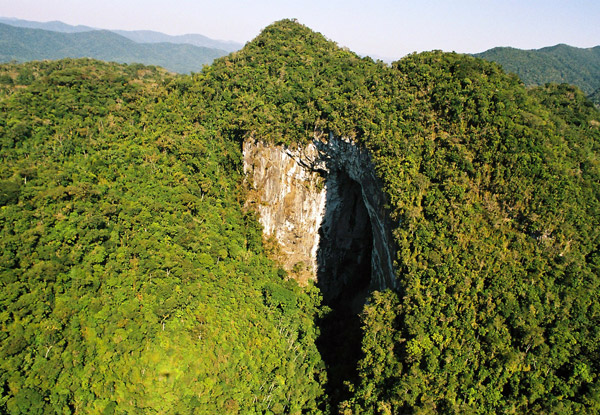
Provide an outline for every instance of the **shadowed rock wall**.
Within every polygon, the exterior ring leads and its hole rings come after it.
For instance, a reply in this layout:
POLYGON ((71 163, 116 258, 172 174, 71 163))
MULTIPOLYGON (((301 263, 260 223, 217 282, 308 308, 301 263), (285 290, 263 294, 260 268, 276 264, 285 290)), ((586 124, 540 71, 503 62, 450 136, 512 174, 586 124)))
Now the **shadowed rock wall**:
POLYGON ((343 292, 350 290, 357 293, 364 291, 363 300, 368 291, 396 287, 393 261, 395 250, 391 233, 391 222, 385 210, 385 198, 368 152, 349 140, 337 138, 330 135, 327 140, 316 139, 305 147, 297 149, 268 145, 256 140, 247 140, 244 144, 244 169, 252 190, 248 200, 256 206, 265 236, 275 238, 281 247, 281 260, 286 270, 292 270, 303 279, 317 279, 326 301, 333 301, 343 292))

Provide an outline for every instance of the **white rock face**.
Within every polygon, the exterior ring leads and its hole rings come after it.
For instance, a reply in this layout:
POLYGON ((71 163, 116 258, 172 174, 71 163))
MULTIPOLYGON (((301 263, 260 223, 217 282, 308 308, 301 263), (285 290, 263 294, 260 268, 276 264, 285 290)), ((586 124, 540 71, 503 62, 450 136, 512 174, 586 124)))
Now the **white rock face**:
POLYGON ((268 146, 259 141, 249 140, 243 144, 244 164, 244 171, 256 193, 250 199, 255 202, 264 234, 268 237, 274 237, 280 245, 283 265, 288 271, 294 268, 308 272, 307 278, 315 278, 317 271, 317 252, 319 244, 319 230, 325 210, 326 191, 324 187, 324 180, 309 164, 318 158, 318 152, 313 144, 303 149, 293 150, 278 146, 268 146))
POLYGON ((318 279, 324 296, 332 299, 344 292, 392 288, 396 288, 393 260, 395 248, 391 234, 391 223, 385 211, 385 198, 368 153, 350 141, 330 136, 328 140, 316 139, 305 147, 294 150, 279 146, 266 145, 259 141, 249 140, 244 143, 244 170, 253 189, 249 199, 256 207, 266 236, 275 238, 281 249, 281 261, 287 270, 294 269, 301 279, 318 279), (367 275, 366 279, 359 281, 360 273, 367 275), (301 268, 306 271, 298 273, 301 268))

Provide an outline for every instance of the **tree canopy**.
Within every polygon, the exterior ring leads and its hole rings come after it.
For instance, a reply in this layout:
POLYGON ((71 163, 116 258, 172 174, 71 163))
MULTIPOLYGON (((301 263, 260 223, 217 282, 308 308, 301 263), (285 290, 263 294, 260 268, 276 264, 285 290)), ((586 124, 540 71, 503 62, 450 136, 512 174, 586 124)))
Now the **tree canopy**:
POLYGON ((0 65, 0 325, 0 411, 10 413, 291 413, 395 414, 404 413, 597 413, 600 409, 600 213, 600 113, 576 86, 550 84, 531 89, 496 65, 470 56, 436 51, 410 55, 389 66, 349 52, 293 20, 274 23, 241 50, 190 76, 173 76, 156 67, 112 64, 87 59, 0 65), (384 188, 398 249, 395 264, 400 290, 373 293, 362 313, 362 355, 355 378, 347 381, 349 397, 337 406, 325 395, 326 371, 315 344, 319 332, 315 321, 325 313, 315 286, 300 287, 269 258, 254 211, 246 209, 240 141, 252 136, 276 144, 301 146, 323 132, 350 138, 370 152, 384 188))

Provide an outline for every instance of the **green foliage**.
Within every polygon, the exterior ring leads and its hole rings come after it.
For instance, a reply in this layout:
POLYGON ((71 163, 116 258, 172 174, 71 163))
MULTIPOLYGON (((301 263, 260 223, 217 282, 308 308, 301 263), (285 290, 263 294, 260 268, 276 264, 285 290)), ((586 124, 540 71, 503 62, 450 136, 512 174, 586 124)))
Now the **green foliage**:
POLYGON ((2 148, 1 186, 0 339, 1 412, 16 413, 218 413, 319 412, 323 367, 314 343, 317 334, 313 321, 319 298, 278 277, 277 268, 262 253, 259 229, 239 204, 239 148, 210 128, 191 121, 192 113, 180 97, 181 81, 151 67, 117 65, 83 60, 5 66, 7 73, 26 70, 34 78, 30 85, 6 90, 0 100, 2 148))
MULTIPOLYGON (((45 30, 16 27, 0 23, 0 37, 4 40, 0 46, 0 62, 9 62, 14 60, 20 62, 36 60, 91 57, 97 59, 125 63, 138 63, 161 66, 169 70, 181 73, 197 72, 217 58, 227 54, 224 50, 187 44, 179 44, 163 42, 159 43, 138 43, 118 34, 103 30, 94 30, 78 33, 62 33, 45 30)), ((5 83, 6 79, 0 79, 0 84, 5 83)), ((27 84, 21 79, 20 83, 27 84)))
POLYGON ((598 88, 592 93, 588 96, 589 100, 593 102, 596 106, 600 106, 600 88, 598 88))
POLYGON ((340 413, 596 413, 600 408, 600 226, 599 113, 577 88, 551 84, 529 90, 496 64, 461 55, 432 52, 408 56, 390 67, 344 50, 292 20, 273 23, 241 51, 217 60, 200 74, 175 78, 154 67, 126 66, 83 60, 0 66, 0 201, 1 244, 0 281, 0 409, 10 413, 317 413, 328 408, 324 367, 316 348, 319 294, 315 287, 300 288, 266 258, 254 212, 244 212, 240 141, 251 136, 292 146, 332 134, 351 138, 370 152, 387 197, 397 249, 396 266, 400 290, 373 294, 362 314, 364 328, 358 380, 349 385, 351 396, 339 406, 340 413))
POLYGON ((523 50, 507 47, 499 47, 474 55, 485 60, 497 62, 507 71, 517 74, 527 86, 537 86, 549 83, 566 83, 578 86, 586 94, 592 97, 594 92, 600 88, 600 46, 584 49, 561 44, 555 46, 534 50, 523 50))
POLYGON ((0 206, 17 203, 20 191, 20 184, 12 181, 0 181, 0 206))
POLYGON ((397 264, 402 288, 398 294, 389 293, 382 304, 377 298, 365 311, 364 357, 355 396, 343 405, 347 413, 522 413, 583 411, 591 414, 597 409, 598 355, 599 281, 595 260, 599 237, 598 161, 599 114, 577 88, 551 85, 528 93, 514 77, 504 75, 496 66, 464 56, 434 52, 410 56, 393 65, 400 78, 393 98, 404 111, 396 113, 401 132, 390 139, 391 131, 380 139, 365 138, 366 146, 374 146, 391 203, 393 216, 401 219, 395 234, 399 248, 397 264), (384 331, 390 336, 373 344, 370 339, 384 331), (384 313, 381 318, 373 320, 374 312, 384 313))

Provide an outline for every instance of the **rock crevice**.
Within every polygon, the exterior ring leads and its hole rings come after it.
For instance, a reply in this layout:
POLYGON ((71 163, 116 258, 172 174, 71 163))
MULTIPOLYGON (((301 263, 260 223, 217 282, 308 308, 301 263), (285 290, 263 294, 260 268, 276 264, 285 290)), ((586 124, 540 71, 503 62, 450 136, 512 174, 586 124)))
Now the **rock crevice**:
POLYGON ((249 201, 255 204, 266 238, 273 237, 280 247, 280 260, 285 268, 303 279, 316 279, 326 302, 335 302, 352 293, 355 304, 359 307, 369 291, 396 287, 393 260, 395 252, 391 231, 392 225, 385 208, 385 196, 368 152, 352 141, 330 135, 327 140, 317 139, 303 147, 293 149, 282 146, 269 145, 257 140, 246 140, 243 145, 244 169, 251 188, 249 201))

